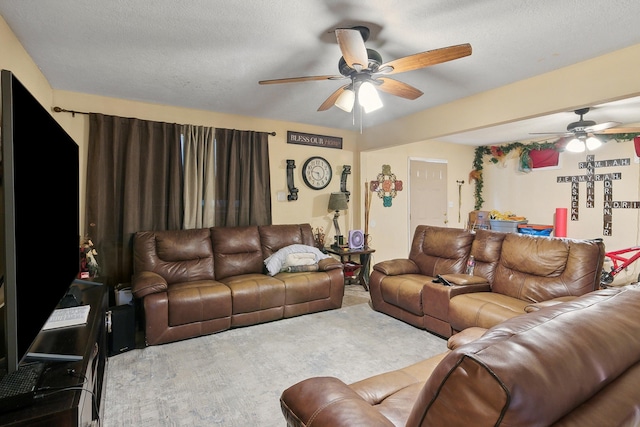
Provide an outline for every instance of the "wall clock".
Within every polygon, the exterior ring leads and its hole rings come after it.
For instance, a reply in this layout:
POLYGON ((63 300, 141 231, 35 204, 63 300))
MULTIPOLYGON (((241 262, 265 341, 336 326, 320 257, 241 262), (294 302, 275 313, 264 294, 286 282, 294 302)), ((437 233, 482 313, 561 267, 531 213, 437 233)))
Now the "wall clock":
POLYGON ((318 156, 312 156, 303 164, 303 180, 308 187, 315 190, 319 190, 327 187, 332 177, 332 170, 328 160, 318 156))

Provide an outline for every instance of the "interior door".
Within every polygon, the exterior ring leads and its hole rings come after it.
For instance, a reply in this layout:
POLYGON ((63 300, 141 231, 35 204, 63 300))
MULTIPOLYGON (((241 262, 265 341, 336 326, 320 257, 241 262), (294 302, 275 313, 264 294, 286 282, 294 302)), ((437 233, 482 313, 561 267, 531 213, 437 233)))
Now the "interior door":
POLYGON ((420 225, 446 226, 448 222, 447 211, 447 160, 421 159, 409 159, 409 189, 410 193, 409 198, 409 222, 410 226, 409 243, 411 244, 416 227, 420 225))

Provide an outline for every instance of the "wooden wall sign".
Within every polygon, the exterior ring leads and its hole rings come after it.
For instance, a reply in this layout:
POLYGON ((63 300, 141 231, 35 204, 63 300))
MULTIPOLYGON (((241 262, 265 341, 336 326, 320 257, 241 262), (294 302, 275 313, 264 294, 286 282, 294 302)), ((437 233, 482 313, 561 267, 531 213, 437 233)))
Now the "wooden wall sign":
POLYGON ((584 175, 562 176, 557 176, 557 183, 570 183, 571 201, 570 217, 572 221, 579 221, 580 185, 583 181, 586 185, 585 208, 595 208, 595 186, 596 182, 602 182, 604 190, 603 195, 603 236, 612 236, 613 213, 613 209, 640 209, 640 201, 627 201, 615 200, 613 195, 614 181, 622 180, 622 172, 616 172, 597 174, 595 168, 604 168, 630 166, 631 162, 630 158, 596 161, 594 155, 587 155, 586 162, 578 162, 578 168, 587 170, 584 175))
POLYGON ((291 131, 287 131, 287 143, 322 147, 329 148, 342 149, 342 138, 340 137, 317 135, 298 132, 291 131))

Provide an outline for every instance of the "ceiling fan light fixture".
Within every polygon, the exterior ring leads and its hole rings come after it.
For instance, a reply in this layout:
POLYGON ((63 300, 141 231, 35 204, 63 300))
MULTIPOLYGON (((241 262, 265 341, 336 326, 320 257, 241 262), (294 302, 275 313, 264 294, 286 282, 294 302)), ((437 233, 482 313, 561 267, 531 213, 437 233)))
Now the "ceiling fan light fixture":
POLYGON ((360 86, 358 90, 358 100, 359 104, 363 107, 366 113, 369 113, 379 109, 383 106, 383 104, 377 91, 373 84, 365 80, 360 86))
POLYGON ((596 149, 600 147, 602 144, 601 140, 593 136, 591 136, 586 139, 586 148, 591 151, 596 149))
POLYGON ((353 108, 355 101, 355 92, 351 89, 345 89, 335 101, 335 106, 341 109, 346 112, 351 112, 353 108))
POLYGON ((576 137, 576 138, 571 139, 567 145, 566 146, 566 150, 572 152, 576 153, 580 153, 585 151, 585 145, 583 141, 576 137))

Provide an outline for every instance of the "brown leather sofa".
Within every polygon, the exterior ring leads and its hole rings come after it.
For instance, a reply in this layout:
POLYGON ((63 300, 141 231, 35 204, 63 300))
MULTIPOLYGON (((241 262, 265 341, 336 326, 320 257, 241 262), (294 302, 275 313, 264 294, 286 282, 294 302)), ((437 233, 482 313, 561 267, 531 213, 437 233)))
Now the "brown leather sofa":
POLYGON ((170 231, 142 231, 134 235, 134 275, 132 281, 132 294, 141 301, 144 310, 146 343, 152 345, 190 338, 238 327, 256 324, 341 307, 344 293, 343 265, 334 258, 319 259, 316 271, 268 274, 264 261, 282 249, 291 245, 315 246, 310 224, 234 227, 223 227, 170 231))
POLYGON ((375 264, 369 282, 372 305, 374 309, 444 337, 470 327, 489 328, 505 320, 535 309, 535 304, 560 302, 598 289, 604 257, 604 246, 601 240, 581 240, 536 236, 487 230, 471 230, 426 226, 417 226, 408 259, 395 259, 375 264), (472 254, 476 263, 473 278, 464 274, 467 261, 472 254), (437 275, 443 275, 454 283, 450 286, 432 282, 437 275))
POLYGON ((402 369, 385 373, 348 385, 333 377, 316 377, 303 380, 284 391, 281 396, 281 407, 288 427, 390 426, 422 427, 445 426, 561 426, 565 427, 640 426, 640 342, 640 287, 598 290, 565 303, 543 308, 527 315, 512 318, 490 329, 471 328, 449 338, 449 351, 402 369))

